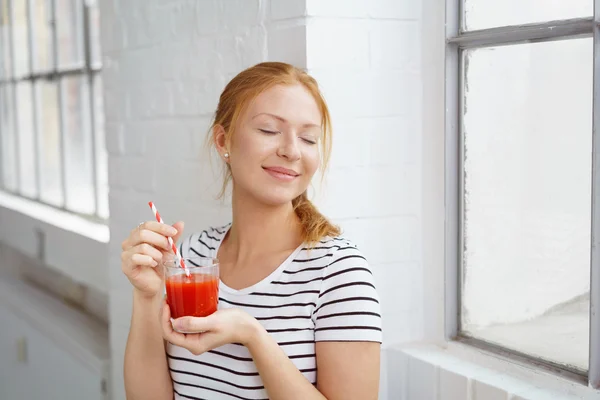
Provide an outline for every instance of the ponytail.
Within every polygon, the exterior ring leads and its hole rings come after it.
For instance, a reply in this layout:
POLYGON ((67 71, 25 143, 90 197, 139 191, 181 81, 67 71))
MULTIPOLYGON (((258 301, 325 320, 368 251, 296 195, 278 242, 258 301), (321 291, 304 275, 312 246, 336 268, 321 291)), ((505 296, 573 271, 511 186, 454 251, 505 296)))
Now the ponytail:
POLYGON ((323 238, 328 236, 333 237, 338 236, 341 232, 340 228, 334 225, 324 216, 319 212, 312 202, 308 198, 306 191, 291 201, 294 208, 295 212, 299 219, 303 230, 303 240, 308 243, 309 247, 314 247, 315 244, 323 238))

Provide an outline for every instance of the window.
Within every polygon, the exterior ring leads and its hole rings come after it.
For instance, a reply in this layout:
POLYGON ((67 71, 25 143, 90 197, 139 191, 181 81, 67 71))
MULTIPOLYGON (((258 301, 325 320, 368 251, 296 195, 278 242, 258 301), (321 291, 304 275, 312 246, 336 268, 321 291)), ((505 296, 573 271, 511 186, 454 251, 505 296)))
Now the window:
POLYGON ((107 154, 104 145, 104 134, 100 69, 101 61, 98 8, 95 0, 0 0, 0 189, 82 215, 104 219, 108 216, 107 154))
POLYGON ((600 218, 600 138, 594 135, 593 126, 600 126, 600 83, 594 73, 600 66, 600 3, 594 19, 594 0, 448 0, 446 86, 447 252, 448 273, 458 278, 448 286, 448 336, 524 361, 531 361, 566 376, 600 386, 600 317, 595 307, 600 306, 600 218))

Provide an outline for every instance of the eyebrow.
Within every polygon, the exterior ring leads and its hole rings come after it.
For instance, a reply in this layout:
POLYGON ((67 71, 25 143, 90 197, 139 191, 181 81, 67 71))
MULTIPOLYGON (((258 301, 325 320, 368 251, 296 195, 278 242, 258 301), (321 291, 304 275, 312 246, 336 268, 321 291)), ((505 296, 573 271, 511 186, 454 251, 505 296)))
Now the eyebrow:
MULTIPOLYGON (((266 115, 276 119, 282 122, 287 123, 288 121, 282 117, 279 116, 274 114, 268 113, 259 113, 252 117, 252 120, 262 115, 266 115)), ((320 128, 320 125, 319 125, 312 123, 306 123, 302 125, 302 127, 309 128, 314 128, 312 127, 320 128)))

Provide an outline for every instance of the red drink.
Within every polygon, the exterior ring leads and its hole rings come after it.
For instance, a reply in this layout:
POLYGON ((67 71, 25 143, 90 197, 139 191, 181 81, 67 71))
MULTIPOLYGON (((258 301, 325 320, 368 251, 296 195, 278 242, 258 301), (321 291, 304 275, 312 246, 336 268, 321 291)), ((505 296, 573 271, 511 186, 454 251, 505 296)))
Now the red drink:
POLYGON ((193 273, 188 277, 184 274, 168 276, 165 282, 167 298, 171 313, 172 318, 177 318, 185 316, 201 317, 205 317, 217 311, 219 287, 219 280, 218 276, 202 273, 193 273))

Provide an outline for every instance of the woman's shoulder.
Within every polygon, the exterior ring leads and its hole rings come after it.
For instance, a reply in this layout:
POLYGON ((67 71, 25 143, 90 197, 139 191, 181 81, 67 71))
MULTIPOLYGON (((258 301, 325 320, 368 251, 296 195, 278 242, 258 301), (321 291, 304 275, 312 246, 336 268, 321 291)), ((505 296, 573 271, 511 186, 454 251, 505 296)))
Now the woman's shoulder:
POLYGON ((339 236, 334 238, 326 238, 320 241, 318 247, 329 247, 331 251, 327 265, 321 276, 321 285, 313 315, 315 323, 315 341, 363 341, 382 342, 381 325, 381 313, 378 294, 372 270, 368 263, 366 258, 355 243, 344 237, 339 236))
POLYGON ((340 262, 348 259, 363 260, 366 264, 367 259, 356 244, 345 236, 337 236, 335 237, 327 237, 323 238, 312 246, 307 247, 307 251, 321 251, 326 253, 332 263, 335 262, 340 262))
POLYGON ((194 232, 183 237, 180 243, 180 251, 183 257, 192 257, 196 256, 201 257, 214 257, 214 256, 219 245, 231 225, 229 222, 228 224, 222 225, 210 226, 203 230, 194 232))
POLYGON ((288 268, 295 270, 289 273, 297 273, 305 271, 310 271, 314 274, 318 273, 322 277, 319 279, 330 279, 340 275, 346 275, 347 272, 352 272, 359 268, 364 271, 370 270, 366 257, 355 243, 343 236, 326 237, 310 245, 305 244, 301 251, 296 255, 292 264, 288 268))

